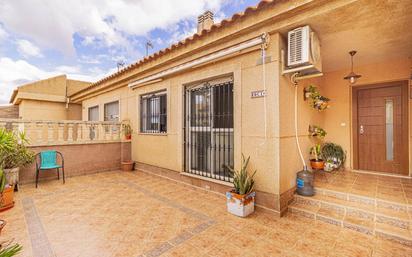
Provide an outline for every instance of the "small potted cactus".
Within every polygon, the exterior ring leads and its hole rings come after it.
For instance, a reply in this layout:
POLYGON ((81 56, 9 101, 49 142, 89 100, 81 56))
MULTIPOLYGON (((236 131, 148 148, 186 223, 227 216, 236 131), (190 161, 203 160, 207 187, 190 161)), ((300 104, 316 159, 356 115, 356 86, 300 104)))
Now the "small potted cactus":
POLYGON ((245 159, 244 155, 242 153, 242 165, 240 170, 235 170, 229 167, 228 167, 233 175, 233 184, 234 188, 229 192, 226 193, 227 201, 227 208, 228 212, 237 216, 241 217, 245 217, 249 215, 254 212, 255 199, 254 184, 255 183, 253 178, 256 173, 256 169, 252 174, 248 173, 247 168, 250 158, 245 159))

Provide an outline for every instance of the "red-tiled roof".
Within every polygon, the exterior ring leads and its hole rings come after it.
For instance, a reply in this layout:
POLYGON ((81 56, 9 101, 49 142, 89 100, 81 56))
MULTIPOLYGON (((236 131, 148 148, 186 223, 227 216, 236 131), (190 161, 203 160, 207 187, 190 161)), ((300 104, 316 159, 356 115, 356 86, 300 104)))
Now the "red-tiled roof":
POLYGON ((267 5, 276 1, 274 0, 261 0, 257 5, 252 7, 248 7, 245 11, 234 14, 231 18, 222 20, 221 23, 213 24, 209 30, 203 30, 200 34, 196 33, 193 35, 184 39, 168 47, 143 58, 132 64, 131 64, 124 68, 96 82, 91 84, 89 87, 79 91, 76 94, 102 84, 102 83, 118 76, 125 73, 138 66, 149 61, 154 60, 161 56, 165 55, 179 47, 187 44, 196 40, 202 39, 206 35, 212 32, 216 31, 225 26, 231 25, 238 20, 255 12, 258 11, 267 5))

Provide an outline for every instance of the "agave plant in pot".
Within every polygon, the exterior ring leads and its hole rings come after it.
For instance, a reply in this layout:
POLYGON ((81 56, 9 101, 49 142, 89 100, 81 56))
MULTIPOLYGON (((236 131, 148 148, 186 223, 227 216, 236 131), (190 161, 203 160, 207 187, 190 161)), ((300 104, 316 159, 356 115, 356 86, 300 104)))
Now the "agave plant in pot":
POLYGON ((32 163, 34 159, 35 154, 27 147, 28 143, 27 137, 24 132, 18 132, 16 133, 2 129, 0 131, 0 143, 1 147, 0 154, 0 166, 3 170, 6 178, 6 183, 10 185, 15 187, 16 191, 18 188, 19 176, 19 172, 20 168, 28 165, 32 163))
POLYGON ((233 184, 234 188, 230 191, 226 193, 227 203, 227 208, 228 212, 237 216, 244 217, 249 215, 254 212, 255 199, 254 184, 254 177, 256 173, 256 169, 253 173, 249 173, 247 170, 250 158, 245 159, 244 155, 242 153, 242 165, 240 170, 235 170, 229 167, 229 169, 233 175, 233 184))

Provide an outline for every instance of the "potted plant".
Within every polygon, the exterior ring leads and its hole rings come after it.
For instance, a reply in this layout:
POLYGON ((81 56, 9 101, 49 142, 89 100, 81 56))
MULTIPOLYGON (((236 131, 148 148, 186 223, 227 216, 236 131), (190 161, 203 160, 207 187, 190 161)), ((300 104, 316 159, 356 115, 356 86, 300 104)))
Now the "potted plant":
POLYGON ((324 161, 321 157, 321 144, 315 144, 310 150, 310 154, 311 154, 313 158, 310 159, 310 162, 312 169, 317 170, 323 170, 324 168, 324 161))
POLYGON ((340 145, 329 142, 323 144, 321 148, 321 152, 322 156, 326 162, 325 167, 325 171, 330 171, 338 169, 342 167, 343 167, 344 163, 346 159, 346 154, 342 147, 340 145))
POLYGON ((132 160, 128 161, 122 161, 121 164, 121 170, 124 171, 132 171, 134 168, 134 161, 130 161, 132 160))
POLYGON ((6 178, 6 183, 13 186, 18 191, 19 173, 20 167, 26 166, 34 161, 34 153, 27 147, 28 141, 24 132, 13 133, 13 132, 2 129, 0 133, 3 139, 3 140, 0 144, 5 144, 6 148, 0 151, 0 166, 3 170, 6 178))
POLYGON ((252 174, 248 173, 247 168, 250 158, 245 159, 244 155, 242 153, 242 165, 240 170, 235 170, 230 167, 228 167, 233 176, 233 184, 234 188, 229 192, 226 193, 227 201, 227 208, 228 212, 237 216, 245 217, 254 212, 255 199, 254 184, 254 177, 256 173, 256 169, 252 174))
POLYGON ((11 208, 14 206, 14 191, 12 186, 6 183, 6 177, 3 170, 0 167, 0 212, 11 208))
POLYGON ((323 139, 327 134, 327 132, 322 128, 316 125, 311 125, 310 124, 309 129, 310 136, 318 138, 322 140, 323 140, 323 139))
POLYGON ((321 95, 318 90, 316 86, 312 85, 309 86, 309 87, 305 89, 305 99, 309 99, 309 105, 314 109, 320 111, 322 111, 329 108, 330 107, 329 103, 330 99, 321 95))
POLYGON ((122 130, 126 140, 130 140, 132 135, 133 131, 130 124, 122 124, 122 130))
POLYGON ((0 131, 0 211, 8 209, 14 206, 14 195, 13 188, 7 184, 5 174, 3 170, 4 164, 6 161, 6 159, 10 154, 15 146, 14 136, 12 132, 9 132, 2 128, 0 131))
POLYGON ((310 135, 315 143, 315 145, 311 147, 310 151, 310 155, 313 157, 310 159, 310 163, 313 170, 320 170, 324 169, 324 160, 322 159, 321 150, 321 146, 324 138, 327 134, 327 133, 324 129, 320 127, 315 125, 311 125, 310 127, 309 125, 309 131, 310 135))

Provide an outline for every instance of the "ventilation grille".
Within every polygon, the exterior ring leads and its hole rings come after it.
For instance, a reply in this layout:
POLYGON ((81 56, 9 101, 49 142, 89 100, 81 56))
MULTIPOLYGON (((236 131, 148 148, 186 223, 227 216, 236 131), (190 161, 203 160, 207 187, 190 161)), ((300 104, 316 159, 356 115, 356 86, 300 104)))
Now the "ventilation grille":
POLYGON ((289 41, 288 39, 289 46, 288 65, 292 65, 299 64, 303 62, 303 52, 302 54, 303 48, 303 32, 301 27, 290 32, 289 33, 289 41))

